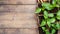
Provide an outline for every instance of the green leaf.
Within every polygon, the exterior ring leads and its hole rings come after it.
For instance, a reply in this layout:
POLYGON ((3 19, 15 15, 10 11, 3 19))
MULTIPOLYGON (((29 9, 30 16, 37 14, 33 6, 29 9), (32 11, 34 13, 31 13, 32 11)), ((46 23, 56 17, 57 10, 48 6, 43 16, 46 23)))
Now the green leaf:
POLYGON ((59 5, 58 5, 55 6, 58 8, 60 7, 59 5))
POLYGON ((47 19, 47 24, 50 28, 51 27, 51 23, 53 23, 57 20, 54 18, 49 18, 51 19, 47 19))
POLYGON ((53 34, 57 31, 55 29, 52 29, 51 34, 53 34))
POLYGON ((48 17, 48 12, 46 11, 44 11, 44 18, 47 19, 48 17))
POLYGON ((39 25, 41 26, 45 26, 46 25, 46 21, 42 20, 41 24, 39 25))
POLYGON ((60 9, 57 13, 57 19, 60 20, 60 9))
POLYGON ((51 18, 50 21, 52 23, 53 23, 57 20, 55 18, 51 18))
POLYGON ((50 32, 48 31, 46 31, 46 34, 50 34, 50 32))
POLYGON ((50 28, 51 27, 51 23, 48 18, 47 23, 47 24, 50 28))
POLYGON ((57 0, 52 0, 52 4, 56 4, 57 0))
POLYGON ((60 6, 60 0, 57 0, 57 2, 60 6))
POLYGON ((49 3, 42 3, 42 6, 46 8, 48 10, 52 10, 53 8, 53 6, 49 3))
POLYGON ((57 15, 58 16, 60 16, 60 10, 58 10, 57 15))
POLYGON ((60 29, 60 25, 57 21, 56 25, 57 29, 60 29))
POLYGON ((52 27, 56 29, 56 24, 52 24, 52 27))
POLYGON ((46 29, 45 32, 46 34, 50 34, 49 29, 46 29))
POLYGON ((55 14, 51 13, 47 15, 50 17, 54 17, 54 15, 55 14))
POLYGON ((60 20, 60 16, 57 16, 57 19, 60 20))
POLYGON ((43 7, 40 9, 43 11, 46 9, 43 7))
POLYGON ((43 33, 46 29, 46 27, 42 27, 43 33))
POLYGON ((37 8, 35 13, 40 13, 41 12, 41 8, 37 8))
POLYGON ((52 0, 53 7, 56 7, 57 3, 57 0, 52 0))

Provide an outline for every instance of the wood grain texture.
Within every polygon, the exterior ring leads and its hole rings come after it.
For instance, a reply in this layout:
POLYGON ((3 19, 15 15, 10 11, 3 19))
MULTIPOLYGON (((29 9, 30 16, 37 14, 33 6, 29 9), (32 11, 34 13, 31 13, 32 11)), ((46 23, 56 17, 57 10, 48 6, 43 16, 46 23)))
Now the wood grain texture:
POLYGON ((5 32, 5 34, 38 34, 38 30, 36 29, 6 29, 5 32))
POLYGON ((0 16, 0 28, 37 28, 37 23, 35 19, 36 15, 35 17, 35 14, 31 13, 32 14, 28 13, 13 13, 15 14, 11 13, 7 13, 5 14, 0 16))
POLYGON ((36 5, 4 5, 0 6, 0 28, 37 28, 37 24, 36 17, 35 12, 34 14, 36 7, 36 5))
POLYGON ((36 4, 36 0, 0 0, 0 4, 36 4))
POLYGON ((5 29, 0 29, 0 34, 5 34, 5 29))
POLYGON ((0 34, 38 34, 38 29, 0 29, 0 34))
POLYGON ((1 5, 0 8, 0 13, 12 12, 16 12, 23 13, 34 13, 36 8, 36 5, 1 5))
POLYGON ((38 31, 38 29, 36 17, 35 12, 34 14, 36 7, 36 0, 0 0, 0 34, 39 34, 38 31))

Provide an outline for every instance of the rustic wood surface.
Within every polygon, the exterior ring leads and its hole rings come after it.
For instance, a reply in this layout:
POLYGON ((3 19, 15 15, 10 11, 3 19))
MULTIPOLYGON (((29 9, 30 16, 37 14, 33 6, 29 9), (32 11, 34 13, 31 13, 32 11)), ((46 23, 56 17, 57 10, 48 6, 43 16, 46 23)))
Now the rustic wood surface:
POLYGON ((38 34, 38 30, 36 29, 0 29, 0 34, 38 34))
POLYGON ((15 12, 22 13, 34 13, 36 8, 36 5, 1 5, 0 8, 0 13, 12 12, 15 13, 15 12))
POLYGON ((36 4, 36 0, 0 0, 0 4, 36 4))
POLYGON ((0 11, 0 20, 1 24, 0 22, 0 28, 37 28, 37 26, 36 23, 37 25, 36 17, 34 13, 36 6, 37 5, 24 5, 26 6, 22 5, 15 6, 13 5, 14 6, 10 5, 3 5, 5 6, 1 6, 0 11))
POLYGON ((0 0, 0 34, 39 34, 38 32, 38 28, 35 12, 34 14, 36 7, 36 0, 0 0))

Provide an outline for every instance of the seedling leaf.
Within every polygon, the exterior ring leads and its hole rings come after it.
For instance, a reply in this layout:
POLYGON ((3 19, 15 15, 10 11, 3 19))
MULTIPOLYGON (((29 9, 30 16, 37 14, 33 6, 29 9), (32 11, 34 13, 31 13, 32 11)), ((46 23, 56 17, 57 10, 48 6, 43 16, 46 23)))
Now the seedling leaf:
POLYGON ((41 8, 37 8, 35 13, 40 13, 41 12, 41 8))
POLYGON ((48 12, 46 11, 44 11, 44 18, 47 19, 48 17, 48 12))
POLYGON ((46 21, 42 20, 41 24, 39 25, 41 26, 45 26, 46 25, 46 21))

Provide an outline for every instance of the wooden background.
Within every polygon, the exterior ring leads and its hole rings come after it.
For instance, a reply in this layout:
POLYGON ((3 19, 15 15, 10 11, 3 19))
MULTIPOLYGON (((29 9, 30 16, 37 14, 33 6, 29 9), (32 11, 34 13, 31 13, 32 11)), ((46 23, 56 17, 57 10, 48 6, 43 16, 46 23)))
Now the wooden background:
POLYGON ((0 0, 0 34, 39 34, 38 32, 38 28, 35 12, 34 14, 36 7, 36 0, 0 0))

